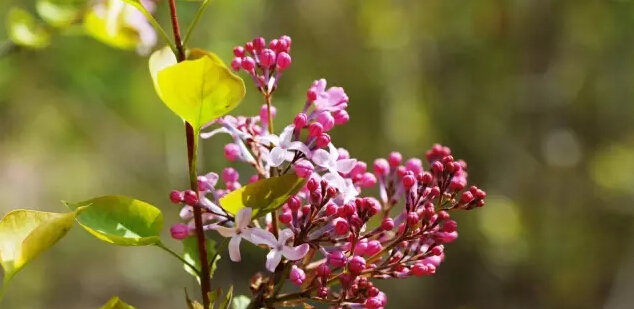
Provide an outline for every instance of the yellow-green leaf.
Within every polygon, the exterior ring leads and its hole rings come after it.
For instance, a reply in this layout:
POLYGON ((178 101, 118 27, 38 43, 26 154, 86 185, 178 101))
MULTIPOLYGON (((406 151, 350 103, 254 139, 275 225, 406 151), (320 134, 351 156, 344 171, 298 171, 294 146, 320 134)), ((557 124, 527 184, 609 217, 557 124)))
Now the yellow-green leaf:
POLYGON ((238 105, 244 97, 246 91, 244 82, 241 78, 231 72, 229 68, 213 53, 196 49, 191 51, 187 60, 176 64, 174 55, 169 56, 169 50, 165 49, 154 52, 149 61, 150 70, 157 93, 166 106, 183 119, 191 124, 197 132, 202 125, 226 114, 238 105))
POLYGON ((9 9, 7 20, 7 26, 9 37, 15 44, 22 46, 33 48, 43 48, 49 45, 51 40, 50 34, 46 30, 45 28, 38 24, 35 18, 27 11, 21 8, 14 7, 9 9))
POLYGON ((198 302, 191 299, 190 298, 186 289, 185 290, 186 301, 188 308, 189 309, 204 309, 203 305, 198 302))
POLYGON ((228 194, 219 200, 223 209, 235 215, 241 208, 248 207, 253 209, 252 218, 257 218, 275 210, 283 205, 289 197, 297 193, 305 185, 306 179, 298 177, 295 173, 290 173, 282 176, 260 180, 242 187, 228 194))
POLYGON ((163 215, 159 209, 149 204, 142 201, 123 196, 104 196, 73 204, 65 203, 69 208, 74 209, 83 206, 83 210, 77 215, 76 220, 87 231, 99 239, 109 243, 124 246, 142 246, 155 244, 160 241, 160 233, 163 227, 163 215))
POLYGON ((79 8, 76 4, 65 2, 46 0, 37 0, 35 7, 40 17, 45 21, 52 26, 61 28, 69 26, 78 18, 79 8))
POLYGON ((134 50, 140 42, 140 37, 136 30, 121 24, 119 27, 111 27, 110 32, 107 26, 107 21, 105 17, 97 15, 97 14, 94 10, 90 10, 84 17, 84 27, 87 33, 96 39, 101 42, 120 49, 129 50, 134 50))
POLYGON ((132 306, 125 303, 118 298, 120 297, 114 296, 103 306, 99 309, 136 309, 136 308, 132 306))
POLYGON ((4 284, 6 285, 12 277, 16 274, 29 262, 35 258, 41 253, 51 247, 63 237, 73 225, 76 214, 76 212, 64 213, 59 213, 43 212, 31 210, 13 210, 4 216, 0 222, 0 264, 4 270, 4 284))
MULTIPOLYGON (((182 241, 183 245, 183 259, 189 263, 194 266, 199 270, 203 268, 200 262, 197 240, 196 236, 190 236, 182 241)), ((206 239, 206 244, 208 264, 211 264, 210 271, 210 278, 212 278, 216 268, 216 264, 220 258, 220 256, 216 254, 216 242, 211 239, 206 239), (211 259, 215 257, 215 261, 212 263, 211 259)), ((200 284, 200 278, 198 278, 198 273, 189 266, 185 264, 184 269, 189 273, 197 278, 200 284)))
POLYGON ((230 286, 230 287, 225 297, 225 300, 220 304, 219 309, 228 309, 232 299, 233 295, 233 286, 230 286))

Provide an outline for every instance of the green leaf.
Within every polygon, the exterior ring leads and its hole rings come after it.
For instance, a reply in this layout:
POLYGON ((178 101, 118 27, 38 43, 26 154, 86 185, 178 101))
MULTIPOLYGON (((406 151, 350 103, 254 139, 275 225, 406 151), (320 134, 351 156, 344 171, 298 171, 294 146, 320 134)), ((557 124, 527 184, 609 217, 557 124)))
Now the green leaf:
POLYGON ((21 8, 14 7, 9 9, 7 20, 7 26, 9 38, 17 45, 38 49, 46 47, 50 44, 51 39, 50 35, 45 28, 38 24, 35 18, 27 11, 21 8))
POLYGON ((188 308, 189 309, 204 309, 203 305, 197 302, 198 301, 191 300, 186 289, 185 290, 186 301, 188 308))
POLYGON ((68 1, 38 0, 35 6, 40 17, 49 24, 54 27, 63 28, 69 26, 77 19, 79 12, 79 7, 75 4, 69 3, 68 1))
POLYGON ((197 131, 205 124, 226 114, 237 106, 244 97, 246 90, 244 82, 241 78, 231 72, 219 58, 212 53, 198 49, 190 50, 188 60, 177 63, 174 54, 170 55, 168 50, 164 48, 153 53, 149 61, 149 67, 157 94, 168 108, 190 124, 197 131))
POLYGON ((246 309, 248 306, 250 302, 250 298, 244 295, 240 295, 233 298, 232 307, 232 309, 246 309))
POLYGON ((159 242, 160 233, 163 227, 163 215, 159 209, 147 203, 124 196, 104 196, 73 204, 64 202, 71 209, 76 209, 77 207, 86 206, 78 215, 76 219, 84 229, 99 239, 109 243, 124 246, 140 246, 151 245, 159 242))
POLYGON ((99 309, 136 309, 136 308, 125 303, 118 298, 120 297, 114 296, 103 306, 99 309))
POLYGON ((8 282, 29 262, 35 258, 41 253, 49 248, 65 236, 72 226, 76 215, 75 211, 67 213, 59 213, 43 212, 31 210, 13 210, 4 216, 0 221, 0 264, 4 270, 3 290, 8 282))
POLYGON ((219 309, 228 309, 232 299, 233 295, 233 286, 230 286, 230 287, 225 297, 225 300, 220 304, 219 309))
MULTIPOLYGON (((194 236, 190 236, 182 241, 184 248, 183 257, 186 261, 194 266, 199 270, 203 267, 200 263, 199 252, 197 242, 197 238, 194 236)), ((213 274, 216 268, 216 264, 220 257, 220 256, 215 254, 216 252, 215 241, 211 239, 206 239, 206 247, 207 251, 208 263, 211 263, 211 259, 215 256, 216 260, 211 264, 212 266, 210 270, 210 278, 213 277, 213 274)), ((200 279, 195 271, 191 269, 188 265, 184 265, 184 269, 189 273, 198 278, 199 283, 200 283, 200 279)))
POLYGON ((224 197, 220 199, 220 203, 223 209, 235 215, 241 209, 245 207, 249 207, 253 209, 252 219, 255 219, 275 210, 283 205, 290 196, 294 195, 301 190, 307 180, 299 177, 294 173, 290 173, 282 176, 260 180, 249 184, 229 193, 224 197))
POLYGON ((210 308, 208 309, 213 309, 214 305, 217 300, 222 294, 222 290, 219 288, 217 288, 217 289, 208 293, 209 298, 210 302, 210 308))

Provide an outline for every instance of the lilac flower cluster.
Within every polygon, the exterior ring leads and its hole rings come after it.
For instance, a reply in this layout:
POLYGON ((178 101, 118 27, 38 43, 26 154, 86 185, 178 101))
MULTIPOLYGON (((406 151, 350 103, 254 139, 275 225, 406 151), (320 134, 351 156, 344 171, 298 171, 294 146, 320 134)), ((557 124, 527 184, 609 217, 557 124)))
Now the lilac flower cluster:
MULTIPOLYGON (((192 191, 173 191, 170 197, 174 203, 183 204, 181 219, 191 222, 174 225, 171 230, 173 238, 182 239, 193 233, 192 207, 203 207, 205 230, 216 230, 222 237, 230 237, 229 251, 232 261, 240 261, 240 240, 270 248, 265 264, 267 270, 286 277, 301 290, 297 293, 277 295, 279 289, 258 289, 261 298, 274 301, 291 300, 295 297, 331 304, 335 308, 384 308, 387 302, 387 296, 374 286, 372 280, 433 275, 445 258, 445 245, 454 241, 458 236, 457 223, 450 218, 450 211, 467 210, 483 206, 486 193, 477 187, 467 185, 467 163, 454 159, 448 146, 434 145, 426 154, 426 170, 420 158, 403 159, 400 153, 392 152, 385 158, 375 159, 370 170, 367 163, 351 158, 347 150, 334 145, 328 132, 349 120, 347 95, 341 87, 328 87, 325 79, 319 79, 308 88, 304 107, 278 135, 271 133, 269 120, 275 116, 275 107, 263 105, 257 116, 224 116, 208 126, 214 128, 201 134, 201 138, 209 138, 220 133, 229 134, 234 141, 224 146, 226 160, 243 162, 252 166, 255 171, 249 182, 291 173, 308 180, 302 190, 292 197, 273 215, 268 215, 264 222, 253 224, 250 208, 243 208, 234 218, 219 206, 219 198, 241 187, 238 172, 232 168, 225 168, 221 176, 211 173, 199 177, 199 195, 192 191), (363 191, 369 188, 378 189, 378 197, 363 197, 363 191), (220 180, 225 186, 219 188, 220 180)), ((270 42, 267 49, 264 39, 258 38, 234 50, 232 66, 235 70, 243 69, 251 75, 256 85, 265 96, 274 91, 282 71, 290 65, 290 38, 285 36, 270 42)))

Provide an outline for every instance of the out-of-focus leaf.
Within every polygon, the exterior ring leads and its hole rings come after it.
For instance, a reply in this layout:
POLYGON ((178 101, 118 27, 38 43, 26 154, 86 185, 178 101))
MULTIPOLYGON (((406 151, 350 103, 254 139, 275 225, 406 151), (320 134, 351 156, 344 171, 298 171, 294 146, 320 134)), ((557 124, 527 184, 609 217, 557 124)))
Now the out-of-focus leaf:
POLYGON ((170 109, 184 120, 190 123, 197 132, 203 125, 226 114, 238 105, 244 97, 246 90, 243 80, 231 72, 221 60, 213 53, 196 49, 191 51, 187 60, 174 64, 175 57, 169 55, 167 50, 163 49, 155 52, 150 58, 149 65, 151 74, 153 78, 157 94, 166 105, 170 109))
POLYGON ((97 238, 109 243, 124 246, 138 246, 151 245, 156 243, 160 240, 159 236, 163 226, 163 215, 159 209, 149 204, 142 201, 123 196, 104 196, 73 204, 65 203, 69 208, 74 209, 84 206, 86 207, 75 217, 82 227, 97 238))
POLYGON ((80 11, 78 6, 72 3, 50 0, 38 0, 35 6, 36 10, 41 18, 53 27, 58 27, 62 28, 71 25, 76 19, 80 11))
POLYGON ((253 208, 253 213, 252 218, 255 219, 275 210, 283 205, 289 197, 297 193, 305 185, 306 179, 298 177, 295 173, 290 173, 282 176, 260 180, 249 184, 229 193, 219 200, 223 209, 235 215, 241 208, 248 207, 253 208))
POLYGON ((120 297, 114 296, 103 306, 99 309, 136 309, 136 308, 132 306, 125 303, 118 298, 120 297))
POLYGON ((33 16, 27 11, 21 8, 14 7, 9 9, 7 19, 6 18, 9 38, 16 44, 22 46, 33 48, 43 48, 49 45, 51 40, 50 33, 45 28, 38 24, 34 16, 33 16))
POLYGON ((250 302, 250 298, 244 295, 239 295, 233 298, 232 306, 232 309, 246 309, 248 306, 250 302))
POLYGON ((210 302, 210 309, 213 309, 217 300, 222 294, 222 290, 219 288, 217 288, 217 289, 208 293, 209 298, 210 302))
POLYGON ((4 270, 4 276, 2 289, 6 289, 6 284, 29 262, 35 258, 41 253, 49 248, 65 236, 72 226, 77 212, 61 213, 42 212, 31 210, 13 210, 3 217, 0 221, 0 264, 4 270))
POLYGON ((105 17, 99 16, 93 9, 84 16, 84 27, 87 33, 101 42, 114 47, 125 50, 134 50, 140 42, 140 37, 136 30, 126 26, 113 27, 109 30, 107 26, 107 21, 105 17))
POLYGON ((228 290, 226 295, 224 301, 220 304, 219 309, 228 309, 231 303, 233 295, 233 286, 230 286, 229 290, 228 290))
POLYGON ((186 289, 185 290, 186 301, 188 308, 189 309, 204 309, 203 305, 198 302, 191 299, 190 298, 186 289))

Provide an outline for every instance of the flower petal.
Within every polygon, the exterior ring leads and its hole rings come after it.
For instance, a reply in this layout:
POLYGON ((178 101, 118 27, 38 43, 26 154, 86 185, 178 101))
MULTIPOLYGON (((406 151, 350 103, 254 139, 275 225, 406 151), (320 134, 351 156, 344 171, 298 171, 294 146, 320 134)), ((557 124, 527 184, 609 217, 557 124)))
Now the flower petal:
POLYGON ((279 147, 274 147, 271 151, 268 158, 268 162, 271 166, 276 167, 280 166, 285 160, 287 155, 288 151, 283 149, 279 147))
POLYGON ((304 144, 304 143, 297 141, 290 143, 287 149, 292 150, 296 150, 301 152, 308 156, 309 156, 310 152, 310 151, 309 147, 304 144))
POLYGON ((285 245, 288 239, 289 239, 294 236, 294 234, 291 229, 285 229, 281 231, 280 231, 277 243, 283 245, 285 245))
POLYGON ((277 246, 278 242, 274 235, 270 232, 262 229, 257 228, 253 228, 251 229, 250 230, 250 237, 252 242, 257 245, 264 244, 265 244, 270 247, 274 248, 277 246))
POLYGON ((326 174, 322 176, 322 179, 326 180, 329 184, 334 186, 336 188, 341 192, 343 192, 346 190, 346 186, 345 179, 337 173, 331 173, 327 173, 326 174))
POLYGON ((251 207, 246 207, 239 210, 235 218, 236 227, 240 229, 243 229, 247 227, 251 221, 252 211, 251 207))
POLYGON ((328 144, 329 150, 329 155, 331 158, 331 160, 335 161, 338 159, 339 155, 339 153, 335 146, 331 143, 328 144))
POLYGON ((284 246, 282 250, 282 254, 288 259, 293 261, 298 260, 302 258, 308 253, 309 249, 310 249, 308 244, 303 244, 295 247, 285 246, 284 246))
POLYGON ((276 146, 280 144, 280 139, 277 135, 271 134, 267 134, 269 135, 261 136, 257 138, 258 142, 266 146, 272 145, 276 146))
POLYGON ((336 161, 336 170, 341 173, 346 174, 350 172, 354 167, 357 161, 356 159, 341 159, 343 160, 336 161))
POLYGON ((267 259, 265 264, 267 269, 272 272, 274 272, 276 268, 279 264, 281 260, 282 256, 281 252, 277 250, 271 250, 267 255, 267 259))
POLYGON ((328 152, 322 149, 318 149, 313 152, 312 161, 317 165, 321 167, 327 168, 331 165, 331 161, 330 156, 328 152))
POLYGON ((241 261, 241 257, 239 245, 240 245, 241 240, 242 236, 237 235, 233 237, 232 237, 230 241, 228 246, 230 259, 235 262, 237 262, 241 261))
POLYGON ((295 128, 296 127, 292 124, 286 127, 285 127, 279 138, 279 145, 285 148, 289 145, 291 144, 293 132, 295 128))
POLYGON ((236 229, 232 227, 232 228, 222 226, 215 224, 213 224, 209 226, 209 229, 216 230, 221 236, 226 237, 232 237, 236 235, 236 229))

